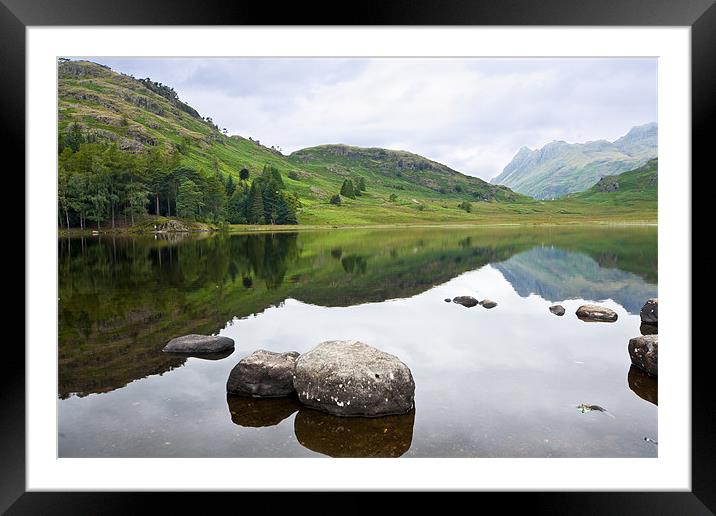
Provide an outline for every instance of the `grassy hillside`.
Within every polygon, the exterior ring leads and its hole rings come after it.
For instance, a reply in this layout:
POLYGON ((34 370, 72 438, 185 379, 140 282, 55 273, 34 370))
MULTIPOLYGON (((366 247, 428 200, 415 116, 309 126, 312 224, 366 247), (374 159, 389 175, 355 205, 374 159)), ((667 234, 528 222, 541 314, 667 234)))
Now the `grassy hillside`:
POLYGON ((658 159, 652 159, 640 167, 622 174, 602 177, 595 185, 583 192, 571 195, 569 199, 573 199, 608 208, 615 206, 627 206, 649 207, 655 211, 657 207, 658 185, 658 159))
MULTIPOLYGON (((89 61, 61 61, 58 66, 58 135, 60 147, 77 124, 90 142, 114 142, 124 155, 143 156, 159 148, 181 166, 195 170, 207 177, 231 177, 238 183, 240 170, 245 167, 250 173, 250 184, 268 164, 278 169, 287 192, 295 195, 300 203, 297 212, 299 224, 332 225, 353 225, 415 223, 461 223, 544 222, 610 220, 655 220, 655 202, 639 203, 605 212, 585 198, 553 202, 538 201, 460 173, 446 166, 409 152, 341 145, 325 145, 301 150, 288 156, 249 138, 225 134, 212 121, 181 101, 172 88, 146 79, 136 79, 89 61), (344 179, 365 179, 366 190, 354 198, 343 196, 340 205, 331 204, 331 198, 340 192, 344 179)), ((147 206, 150 214, 156 214, 154 196, 159 196, 160 215, 176 215, 176 209, 166 210, 175 199, 181 178, 172 179, 170 172, 164 190, 155 192, 147 179, 147 206)), ((125 218, 131 192, 126 192, 127 201, 119 201, 117 208, 125 218)), ((123 174, 121 164, 113 168, 118 178, 123 174)), ((72 165, 78 169, 84 165, 79 157, 72 165)), ((143 169, 136 172, 139 178, 143 169)))

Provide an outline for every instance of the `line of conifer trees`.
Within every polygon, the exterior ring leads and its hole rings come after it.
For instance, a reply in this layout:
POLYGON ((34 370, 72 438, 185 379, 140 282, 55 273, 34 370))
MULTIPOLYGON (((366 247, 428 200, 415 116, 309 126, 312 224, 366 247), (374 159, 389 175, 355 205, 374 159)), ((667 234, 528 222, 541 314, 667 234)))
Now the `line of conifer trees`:
POLYGON ((362 195, 362 192, 366 192, 366 183, 364 177, 359 177, 354 184, 353 179, 345 179, 341 187, 340 194, 342 196, 352 198, 362 195))
POLYGON ((152 214, 212 223, 297 224, 296 211, 300 204, 296 196, 286 191, 279 171, 275 167, 265 166, 262 174, 249 184, 249 171, 245 168, 240 171, 238 183, 231 176, 225 177, 217 170, 198 170, 182 165, 180 152, 169 152, 158 146, 141 153, 124 152, 114 143, 98 143, 91 135, 84 133, 78 124, 73 124, 59 143, 58 198, 60 226, 87 228, 134 224, 143 215, 152 214))
POLYGON ((265 165, 261 175, 251 181, 250 186, 247 180, 249 176, 248 170, 242 169, 238 185, 234 184, 233 180, 230 176, 227 185, 227 193, 230 193, 228 212, 228 221, 233 224, 298 224, 296 211, 300 207, 300 203, 296 195, 285 190, 285 185, 278 169, 270 165, 265 165))

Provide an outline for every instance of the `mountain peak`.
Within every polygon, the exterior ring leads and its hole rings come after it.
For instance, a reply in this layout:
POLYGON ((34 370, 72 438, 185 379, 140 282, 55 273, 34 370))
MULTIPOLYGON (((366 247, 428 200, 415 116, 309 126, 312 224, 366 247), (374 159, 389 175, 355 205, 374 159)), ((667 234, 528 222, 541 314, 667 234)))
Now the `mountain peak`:
POLYGON ((655 121, 645 124, 632 127, 626 134, 613 142, 601 140, 572 144, 555 140, 534 151, 526 152, 523 146, 499 175, 492 179, 492 183, 507 186, 513 190, 540 199, 551 199, 570 193, 582 191, 588 188, 605 175, 614 175, 634 168, 657 156, 658 127, 655 121))

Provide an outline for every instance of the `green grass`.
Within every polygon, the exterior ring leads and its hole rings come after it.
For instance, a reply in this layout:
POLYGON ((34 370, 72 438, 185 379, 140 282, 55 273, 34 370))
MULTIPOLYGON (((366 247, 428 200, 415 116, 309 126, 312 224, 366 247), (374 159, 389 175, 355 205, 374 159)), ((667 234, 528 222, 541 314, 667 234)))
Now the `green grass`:
POLYGON ((182 148, 181 164, 208 171, 216 170, 237 180, 241 168, 249 168, 252 178, 258 176, 266 163, 275 166, 280 172, 288 190, 296 194, 302 205, 297 214, 301 225, 343 226, 413 224, 501 224, 505 223, 556 224, 568 222, 640 221, 655 222, 657 217, 656 189, 634 190, 634 184, 626 180, 619 191, 608 193, 592 192, 551 201, 540 201, 513 192, 505 187, 490 184, 409 152, 359 148, 340 145, 326 145, 302 150, 287 156, 243 137, 225 135, 203 119, 191 116, 169 100, 149 90, 139 81, 90 62, 61 63, 59 70, 58 130, 62 135, 71 123, 78 122, 102 139, 115 141, 131 153, 146 149, 149 142, 171 149, 182 148), (339 192, 345 178, 365 177, 368 191, 355 199, 343 198, 340 206, 331 205, 330 196, 339 192), (456 207, 463 201, 472 202, 472 212, 468 213, 456 207), (298 179, 288 178, 289 171, 298 174, 298 179), (398 200, 390 201, 391 194, 395 194, 398 200))

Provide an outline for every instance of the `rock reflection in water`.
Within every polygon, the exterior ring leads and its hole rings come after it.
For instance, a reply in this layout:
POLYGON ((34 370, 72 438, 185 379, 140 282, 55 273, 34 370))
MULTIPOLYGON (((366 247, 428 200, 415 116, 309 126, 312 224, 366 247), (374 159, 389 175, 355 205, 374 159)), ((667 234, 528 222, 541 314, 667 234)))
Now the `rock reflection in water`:
POLYGON ((340 417, 305 408, 301 408, 294 422, 295 435, 299 443, 310 450, 332 457, 400 457, 409 450, 412 442, 415 409, 408 414, 376 418, 340 417))
POLYGON ((297 399, 292 397, 282 398, 266 398, 262 399, 245 397, 231 395, 227 395, 227 402, 231 416, 232 422, 239 426, 248 427, 264 427, 276 425, 296 412, 301 406, 297 399))
POLYGON ((204 360, 208 360, 212 361, 221 360, 230 356, 234 353, 234 349, 230 349, 225 351, 213 353, 180 353, 174 352, 171 354, 178 357, 189 358, 195 358, 204 360))
POLYGON ((647 335, 658 334, 658 326, 656 325, 646 323, 642 323, 640 326, 640 331, 642 335, 647 335))
POLYGON ((658 379, 649 375, 632 364, 629 370, 628 375, 628 384, 631 390, 641 398, 658 406, 658 379))

